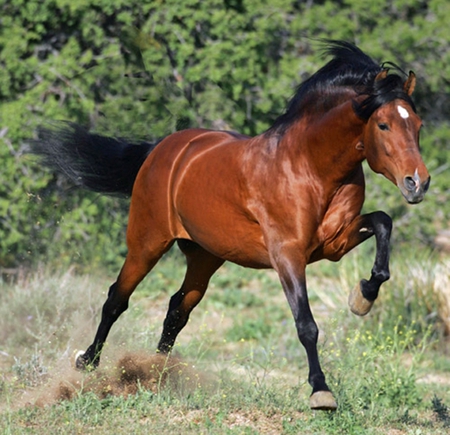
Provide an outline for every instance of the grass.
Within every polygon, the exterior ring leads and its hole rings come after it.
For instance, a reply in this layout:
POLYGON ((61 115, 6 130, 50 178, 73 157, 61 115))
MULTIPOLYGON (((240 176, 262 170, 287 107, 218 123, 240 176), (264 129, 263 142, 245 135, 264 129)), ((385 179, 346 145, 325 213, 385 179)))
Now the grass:
POLYGON ((163 364, 147 380, 140 378, 131 390, 118 383, 124 371, 119 363, 123 355, 149 357, 157 343, 170 295, 176 291, 183 275, 182 257, 170 254, 134 294, 128 310, 114 326, 106 346, 99 371, 92 374, 76 374, 70 366, 73 352, 90 344, 112 276, 78 276, 69 271, 60 275, 37 271, 13 284, 0 283, 0 432, 6 434, 130 434, 392 434, 447 434, 450 429, 450 365, 444 293, 450 269, 450 262, 425 253, 401 259, 393 255, 392 278, 385 286, 371 313, 363 319, 350 314, 345 303, 348 291, 360 278, 369 276, 372 252, 357 251, 337 265, 326 263, 311 266, 308 271, 310 298, 315 316, 321 330, 319 348, 322 364, 339 405, 336 413, 309 411, 306 355, 298 340, 289 310, 274 272, 255 271, 227 265, 217 273, 205 299, 195 311, 175 346, 176 365, 163 364))

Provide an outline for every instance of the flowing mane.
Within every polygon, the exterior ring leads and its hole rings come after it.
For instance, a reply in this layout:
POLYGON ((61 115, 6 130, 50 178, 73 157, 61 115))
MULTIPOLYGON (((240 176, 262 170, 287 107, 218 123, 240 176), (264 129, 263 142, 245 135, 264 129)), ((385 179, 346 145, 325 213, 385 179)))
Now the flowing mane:
POLYGON ((324 50, 324 54, 334 56, 329 62, 309 78, 298 86, 296 93, 289 103, 284 114, 277 118, 267 133, 284 134, 291 124, 306 114, 323 114, 355 95, 368 95, 361 103, 354 102, 354 109, 356 114, 366 121, 379 107, 395 99, 403 99, 415 110, 414 104, 403 88, 403 78, 397 74, 388 74, 382 79, 375 81, 376 76, 382 71, 392 69, 406 76, 403 70, 393 63, 387 62, 380 65, 353 44, 342 41, 327 40, 324 50))

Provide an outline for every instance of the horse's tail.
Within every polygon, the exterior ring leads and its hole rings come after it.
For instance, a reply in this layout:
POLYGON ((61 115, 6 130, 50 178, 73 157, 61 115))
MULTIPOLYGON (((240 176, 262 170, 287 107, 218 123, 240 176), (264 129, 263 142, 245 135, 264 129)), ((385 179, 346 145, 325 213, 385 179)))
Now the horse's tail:
POLYGON ((149 154, 157 144, 147 142, 131 143, 121 139, 112 138, 90 133, 84 128, 74 123, 64 123, 64 125, 57 128, 40 128, 36 139, 31 142, 31 152, 41 156, 45 165, 65 175, 76 185, 101 193, 131 196, 133 185, 140 168, 149 154))

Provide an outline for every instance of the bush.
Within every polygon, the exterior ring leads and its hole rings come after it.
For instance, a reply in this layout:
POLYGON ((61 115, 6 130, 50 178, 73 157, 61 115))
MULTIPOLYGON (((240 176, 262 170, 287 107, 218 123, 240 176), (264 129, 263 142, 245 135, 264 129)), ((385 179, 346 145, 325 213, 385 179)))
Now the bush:
POLYGON ((125 252, 124 235, 128 203, 72 190, 61 178, 47 172, 32 158, 25 155, 28 139, 32 137, 37 126, 53 120, 69 120, 94 128, 100 133, 151 140, 190 126, 233 129, 251 135, 264 131, 283 110, 296 85, 323 64, 317 43, 308 38, 326 37, 354 41, 380 61, 389 60, 416 71, 420 81, 415 95, 421 114, 429 124, 423 143, 423 152, 433 175, 432 189, 424 204, 413 208, 400 204, 398 192, 392 193, 392 188, 370 174, 368 208, 385 208, 396 220, 395 242, 418 238, 421 244, 431 245, 436 231, 447 225, 445 217, 450 215, 445 177, 450 153, 445 144, 450 134, 448 121, 450 112, 448 75, 450 50, 445 32, 450 13, 444 1, 422 2, 411 0, 370 3, 351 0, 340 2, 252 1, 211 0, 203 2, 156 1, 90 0, 74 3, 68 0, 0 0, 0 157, 2 161, 2 182, 0 188, 0 267, 14 267, 46 261, 68 264, 118 266, 125 252))

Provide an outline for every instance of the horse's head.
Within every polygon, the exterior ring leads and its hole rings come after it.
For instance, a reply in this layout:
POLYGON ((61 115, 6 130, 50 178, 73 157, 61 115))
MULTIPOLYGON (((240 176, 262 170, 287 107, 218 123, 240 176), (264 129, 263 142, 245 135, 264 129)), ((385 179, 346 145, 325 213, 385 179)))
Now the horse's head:
MULTIPOLYGON (((422 123, 421 119, 416 113, 408 98, 402 98, 400 93, 399 97, 391 100, 382 105, 372 113, 365 126, 361 146, 364 150, 367 161, 372 170, 383 175, 392 182, 396 184, 408 202, 412 204, 421 202, 430 184, 430 176, 420 155, 419 142, 419 134, 422 123)), ((409 97, 413 92, 415 85, 415 74, 411 72, 403 87, 404 94, 409 97)), ((378 75, 376 80, 386 80, 387 74, 383 71, 378 75)))

